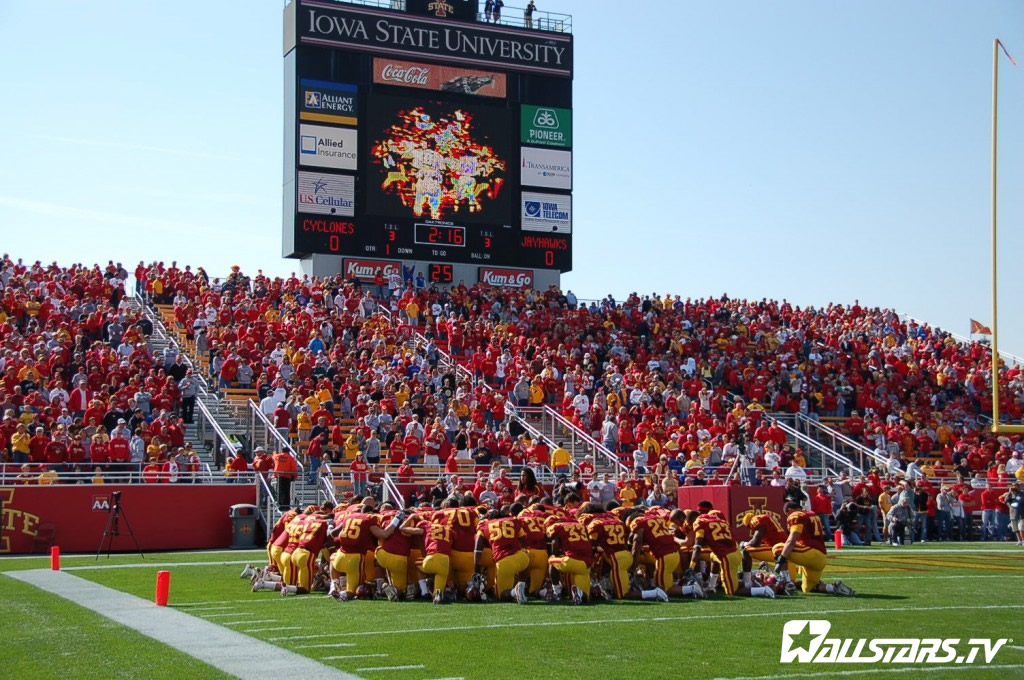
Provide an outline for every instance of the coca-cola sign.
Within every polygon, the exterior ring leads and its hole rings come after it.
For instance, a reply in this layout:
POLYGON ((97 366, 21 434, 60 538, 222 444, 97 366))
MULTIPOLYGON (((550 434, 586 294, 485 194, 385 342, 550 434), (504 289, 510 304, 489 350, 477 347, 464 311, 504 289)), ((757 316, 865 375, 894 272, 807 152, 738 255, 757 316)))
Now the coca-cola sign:
POLYGON ((383 58, 374 58, 374 82, 378 83, 438 91, 493 97, 506 97, 506 74, 383 58))
POLYGON ((423 67, 412 67, 404 68, 393 63, 387 63, 382 69, 380 77, 381 81, 386 82, 390 82, 408 85, 429 87, 429 79, 430 69, 423 67))
POLYGON ((499 268, 479 267, 479 282, 484 284, 498 287, 521 288, 533 288, 534 277, 532 270, 499 268))
POLYGON ((363 281, 372 282, 376 275, 380 273, 387 279, 392 272, 401 275, 401 264, 397 262, 361 259, 345 259, 343 262, 343 275, 345 279, 350 279, 354 278, 363 281))

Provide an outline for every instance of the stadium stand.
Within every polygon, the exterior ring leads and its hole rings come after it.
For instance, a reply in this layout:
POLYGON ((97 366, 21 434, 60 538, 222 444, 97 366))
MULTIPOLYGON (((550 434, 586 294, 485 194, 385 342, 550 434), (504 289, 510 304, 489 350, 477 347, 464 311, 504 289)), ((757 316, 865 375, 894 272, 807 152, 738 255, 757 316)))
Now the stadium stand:
MULTIPOLYGON (((357 280, 249 277, 236 267, 225 279, 211 279, 202 268, 138 264, 133 295, 123 294, 130 277, 118 263, 103 267, 27 265, 4 257, 0 325, 5 474, 22 483, 60 483, 129 475, 137 482, 286 480, 298 490, 293 501, 383 492, 405 504, 442 497, 455 487, 508 500, 526 485, 573 486, 591 498, 673 505, 680 485, 763 484, 786 487, 786 494, 832 517, 853 542, 882 539, 885 511, 904 494, 913 504, 918 537, 1007 539, 1006 510, 998 500, 1010 480, 1023 477, 1021 439, 990 434, 989 350, 887 311, 853 304, 801 309, 788 302, 646 296, 580 302, 571 292, 502 289, 461 284, 444 291, 407 281, 400 295, 357 280)), ((1024 406, 1020 365, 1006 365, 999 380, 1005 417, 1020 421, 1024 406)))

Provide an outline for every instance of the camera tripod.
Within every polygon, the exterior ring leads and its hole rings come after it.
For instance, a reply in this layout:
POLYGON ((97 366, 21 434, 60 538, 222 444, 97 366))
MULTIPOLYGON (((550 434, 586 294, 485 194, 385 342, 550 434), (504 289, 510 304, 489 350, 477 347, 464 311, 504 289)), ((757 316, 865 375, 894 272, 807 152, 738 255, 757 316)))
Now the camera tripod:
POLYGON ((120 532, 120 521, 123 519, 127 531, 127 535, 131 536, 137 551, 144 560, 145 558, 135 534, 130 525, 127 514, 121 507, 119 496, 121 496, 117 491, 109 514, 107 522, 96 556, 97 561, 103 549, 104 542, 107 542, 107 557, 110 557, 113 542, 115 537, 122 535, 120 532))

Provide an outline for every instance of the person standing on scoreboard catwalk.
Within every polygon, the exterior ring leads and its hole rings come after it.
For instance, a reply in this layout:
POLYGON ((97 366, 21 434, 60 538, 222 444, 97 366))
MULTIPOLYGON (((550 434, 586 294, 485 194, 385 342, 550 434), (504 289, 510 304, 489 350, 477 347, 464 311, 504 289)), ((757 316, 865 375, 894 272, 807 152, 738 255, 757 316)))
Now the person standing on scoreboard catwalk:
POLYGON ((527 6, 524 10, 524 23, 526 28, 533 28, 533 15, 536 8, 534 0, 530 0, 527 6))
POLYGON ((504 4, 503 0, 494 0, 492 13, 493 23, 497 24, 500 23, 500 18, 501 10, 504 4))
POLYGON ((485 22, 491 22, 494 5, 494 0, 486 0, 484 8, 484 14, 485 22))

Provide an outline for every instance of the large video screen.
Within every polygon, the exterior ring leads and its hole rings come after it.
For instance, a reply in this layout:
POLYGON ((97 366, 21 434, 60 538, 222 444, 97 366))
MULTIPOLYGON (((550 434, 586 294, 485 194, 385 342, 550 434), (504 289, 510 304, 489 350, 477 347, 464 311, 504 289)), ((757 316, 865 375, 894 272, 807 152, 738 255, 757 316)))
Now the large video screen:
POLYGON ((425 98, 377 96, 370 99, 367 130, 369 154, 366 170, 366 214, 474 224, 512 224, 512 200, 509 179, 518 168, 514 154, 510 154, 512 130, 510 113, 504 108, 425 98))

